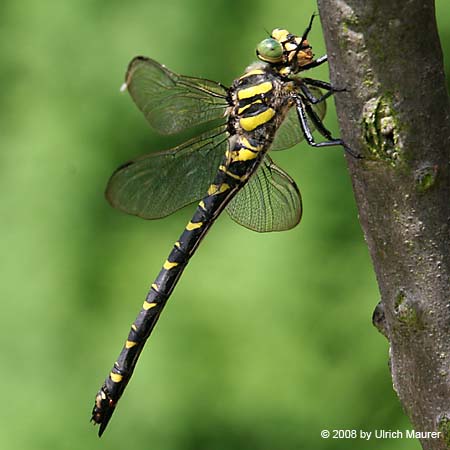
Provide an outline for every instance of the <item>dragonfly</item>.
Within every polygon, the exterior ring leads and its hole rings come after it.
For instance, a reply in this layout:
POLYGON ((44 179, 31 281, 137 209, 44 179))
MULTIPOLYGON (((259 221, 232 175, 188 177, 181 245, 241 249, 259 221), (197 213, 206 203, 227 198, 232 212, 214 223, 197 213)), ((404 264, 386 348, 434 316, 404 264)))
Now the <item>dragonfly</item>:
POLYGON ((235 222, 256 232, 287 231, 299 224, 302 214, 302 204, 300 192, 294 180, 270 158, 267 152, 290 148, 304 139, 313 147, 341 146, 353 156, 357 156, 341 139, 333 137, 322 121, 326 113, 325 99, 339 90, 327 82, 299 76, 303 72, 327 62, 327 55, 315 59, 307 38, 316 15, 312 15, 307 28, 300 37, 278 27, 256 46, 257 62, 250 65, 229 89, 220 83, 204 79, 178 75, 150 58, 138 56, 130 62, 121 91, 126 89, 153 129, 164 135, 175 134, 202 124, 205 128, 197 136, 173 148, 139 157, 120 166, 112 175, 107 185, 106 198, 112 206, 126 213, 148 219, 162 218, 187 205, 198 202, 195 212, 171 250, 159 274, 153 283, 137 317, 133 323, 118 358, 96 396, 91 421, 100 425, 98 435, 103 434, 132 375, 138 359, 166 304, 190 259, 216 219, 225 209, 235 222), (312 133, 315 128, 326 140, 317 143, 312 133))

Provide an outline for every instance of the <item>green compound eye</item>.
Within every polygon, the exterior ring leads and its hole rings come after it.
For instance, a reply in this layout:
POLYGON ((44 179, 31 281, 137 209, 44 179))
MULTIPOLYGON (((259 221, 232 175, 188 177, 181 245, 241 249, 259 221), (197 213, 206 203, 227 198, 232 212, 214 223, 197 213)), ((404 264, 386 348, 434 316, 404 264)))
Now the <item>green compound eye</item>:
POLYGON ((282 61, 283 53, 283 48, 280 42, 272 38, 267 38, 260 42, 257 47, 256 52, 258 57, 262 60, 267 62, 276 63, 282 61))

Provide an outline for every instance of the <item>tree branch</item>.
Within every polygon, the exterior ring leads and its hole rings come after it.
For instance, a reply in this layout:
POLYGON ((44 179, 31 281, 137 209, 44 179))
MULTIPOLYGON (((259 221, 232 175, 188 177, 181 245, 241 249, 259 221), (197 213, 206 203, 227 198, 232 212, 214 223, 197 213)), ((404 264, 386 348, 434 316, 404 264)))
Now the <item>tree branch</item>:
POLYGON ((343 138, 352 149, 364 155, 363 161, 347 157, 361 222, 374 265, 381 294, 381 302, 374 313, 374 322, 389 340, 391 349, 391 369, 394 387, 417 432, 439 431, 442 437, 435 439, 420 438, 424 449, 450 449, 450 226, 450 177, 449 173, 450 135, 450 104, 445 82, 441 50, 435 21, 434 2, 430 0, 413 0, 396 2, 391 0, 317 0, 329 56, 332 83, 338 87, 346 87, 346 92, 336 94, 336 105, 343 138))

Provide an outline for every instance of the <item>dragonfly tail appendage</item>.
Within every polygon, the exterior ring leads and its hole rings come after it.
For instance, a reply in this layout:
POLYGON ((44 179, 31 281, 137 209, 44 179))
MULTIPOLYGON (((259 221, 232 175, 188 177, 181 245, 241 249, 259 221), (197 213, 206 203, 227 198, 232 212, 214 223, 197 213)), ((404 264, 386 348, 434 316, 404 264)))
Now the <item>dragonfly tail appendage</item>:
POLYGON ((114 411, 116 403, 110 398, 108 393, 106 389, 106 385, 103 385, 100 389, 96 397, 95 404, 93 409, 91 421, 95 424, 99 424, 100 425, 98 433, 99 437, 101 437, 108 424, 111 417, 114 411))

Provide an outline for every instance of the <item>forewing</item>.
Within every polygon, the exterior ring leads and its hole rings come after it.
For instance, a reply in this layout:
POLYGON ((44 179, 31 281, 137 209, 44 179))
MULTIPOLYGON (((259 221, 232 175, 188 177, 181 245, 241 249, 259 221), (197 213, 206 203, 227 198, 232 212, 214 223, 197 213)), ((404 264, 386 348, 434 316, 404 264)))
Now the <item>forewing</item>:
MULTIPOLYGON (((273 142, 270 149, 276 151, 289 148, 299 143, 304 138, 296 110, 294 105, 287 113, 286 117, 277 131, 273 142)), ((326 103, 324 101, 311 106, 314 110, 320 119, 322 120, 326 113, 326 103)), ((319 98, 323 95, 321 90, 315 87, 309 86, 307 87, 315 97, 319 98)), ((314 124, 310 123, 311 130, 314 130, 314 124)))
POLYGON ((135 103, 143 113, 152 128, 163 134, 173 134, 196 125, 224 117, 227 106, 227 90, 220 84, 209 80, 178 75, 157 62, 149 58, 138 56, 130 62, 123 87, 129 91, 135 103))
POLYGON ((261 165, 256 172, 238 193, 227 207, 227 211, 233 220, 247 228, 258 232, 281 231, 288 230, 296 226, 300 221, 302 213, 302 205, 300 192, 294 181, 266 155, 261 165))
POLYGON ((225 126, 205 133, 179 146, 162 152, 150 154, 124 164, 115 171, 109 180, 106 191, 106 198, 112 206, 129 214, 136 215, 146 219, 157 219, 168 215, 188 204, 201 199, 206 193, 217 171, 219 165, 228 145, 227 141, 228 135, 225 131, 225 126))

